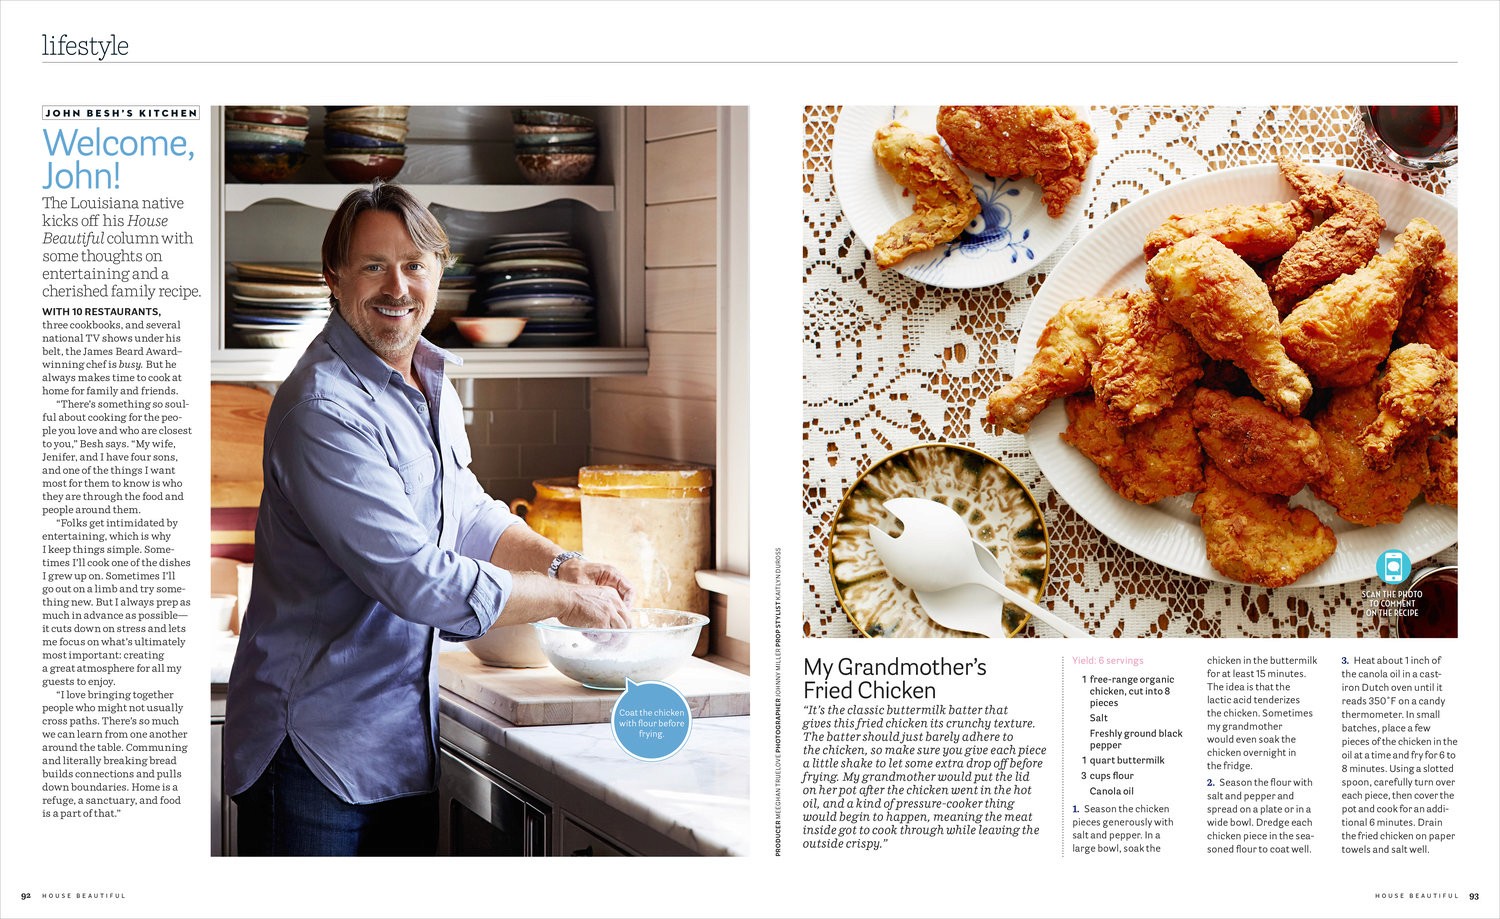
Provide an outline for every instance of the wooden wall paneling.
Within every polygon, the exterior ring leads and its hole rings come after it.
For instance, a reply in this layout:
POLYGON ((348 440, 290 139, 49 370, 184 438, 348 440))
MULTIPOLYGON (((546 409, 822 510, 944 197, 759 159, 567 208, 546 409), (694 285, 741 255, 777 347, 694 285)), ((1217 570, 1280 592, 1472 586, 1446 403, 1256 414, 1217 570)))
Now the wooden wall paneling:
POLYGON ((714 265, 717 257, 717 202, 711 199, 659 205, 646 208, 646 268, 714 265))
POLYGON ((750 646, 749 642, 727 635, 726 628, 728 613, 725 595, 715 593, 710 595, 711 608, 709 629, 713 655, 719 658, 715 662, 749 674, 750 662, 750 646))
POLYGON ((646 201, 648 206, 658 204, 715 197, 717 189, 717 134, 711 132, 679 137, 646 144, 647 168, 646 201))
POLYGON ((705 400, 716 400, 718 380, 715 339, 710 334, 661 332, 648 334, 648 348, 650 352, 650 368, 648 374, 598 378, 591 391, 705 400))
POLYGON ((715 402, 692 400, 595 391, 591 415, 593 449, 642 452, 673 460, 713 465, 715 458, 715 402))
POLYGON ((671 461, 679 462, 670 458, 629 451, 600 449, 596 446, 589 451, 589 465, 653 464, 671 461))
POLYGON ((645 281, 648 331, 666 331, 715 333, 717 326, 717 275, 714 266, 651 269, 646 272, 645 281))
POLYGON ((712 106, 651 106, 646 109, 646 139, 650 141, 692 133, 715 130, 717 126, 718 112, 717 108, 712 106))

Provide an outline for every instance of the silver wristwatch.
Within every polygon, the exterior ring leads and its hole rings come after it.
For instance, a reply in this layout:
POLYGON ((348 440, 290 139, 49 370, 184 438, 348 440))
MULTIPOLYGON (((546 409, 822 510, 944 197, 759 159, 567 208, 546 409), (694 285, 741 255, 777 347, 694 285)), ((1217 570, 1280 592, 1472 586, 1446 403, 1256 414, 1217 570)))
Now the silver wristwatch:
POLYGON ((566 551, 556 556, 549 565, 548 572, 548 577, 553 579, 557 578, 562 565, 575 558, 583 558, 582 553, 574 551, 566 551))

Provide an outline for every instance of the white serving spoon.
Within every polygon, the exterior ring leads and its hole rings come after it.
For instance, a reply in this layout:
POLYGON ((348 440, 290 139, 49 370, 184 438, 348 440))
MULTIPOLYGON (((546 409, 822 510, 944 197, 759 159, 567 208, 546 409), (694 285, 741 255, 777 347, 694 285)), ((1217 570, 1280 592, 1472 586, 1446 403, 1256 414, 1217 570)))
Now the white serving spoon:
POLYGON ((981 606, 972 602, 973 593, 954 590, 965 585, 981 585, 1070 638, 1091 638, 1085 630, 1050 611, 1006 585, 999 561, 975 539, 962 518, 948 506, 932 500, 913 498, 894 498, 883 505, 904 525, 900 538, 891 537, 873 526, 868 531, 876 553, 891 575, 913 589, 923 607, 934 620, 946 627, 993 636, 1003 633, 1003 606, 992 604, 981 606))

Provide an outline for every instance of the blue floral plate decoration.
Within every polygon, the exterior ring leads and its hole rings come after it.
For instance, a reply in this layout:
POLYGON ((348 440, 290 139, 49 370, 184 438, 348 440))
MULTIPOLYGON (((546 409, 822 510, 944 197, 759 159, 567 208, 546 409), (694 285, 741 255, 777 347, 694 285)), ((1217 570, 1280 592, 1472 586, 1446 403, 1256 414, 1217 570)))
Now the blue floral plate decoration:
MULTIPOLYGON (((975 288, 999 283, 1040 269, 1041 263, 1070 239, 1092 194, 1091 180, 1058 218, 1048 217, 1038 184, 1029 178, 993 177, 964 166, 982 211, 956 239, 927 252, 914 254, 888 269, 925 284, 946 288, 975 288)), ((894 223, 911 213, 912 197, 877 163, 871 147, 876 131, 895 120, 923 134, 935 134, 937 106, 873 106, 842 108, 835 131, 832 154, 834 188, 845 217, 867 248, 894 223)))

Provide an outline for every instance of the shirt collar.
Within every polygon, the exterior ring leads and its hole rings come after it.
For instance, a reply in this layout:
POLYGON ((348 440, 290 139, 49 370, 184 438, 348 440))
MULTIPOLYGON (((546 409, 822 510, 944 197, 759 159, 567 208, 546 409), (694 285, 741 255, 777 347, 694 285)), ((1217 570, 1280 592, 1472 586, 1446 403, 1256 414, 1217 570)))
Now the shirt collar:
MULTIPOLYGON (((327 343, 355 376, 365 390, 373 396, 383 391, 398 372, 373 351, 357 334, 336 309, 328 318, 325 333, 327 343)), ((445 361, 461 365, 462 359, 448 351, 433 344, 424 337, 419 337, 413 357, 413 372, 425 377, 431 375, 441 380, 445 361)))

